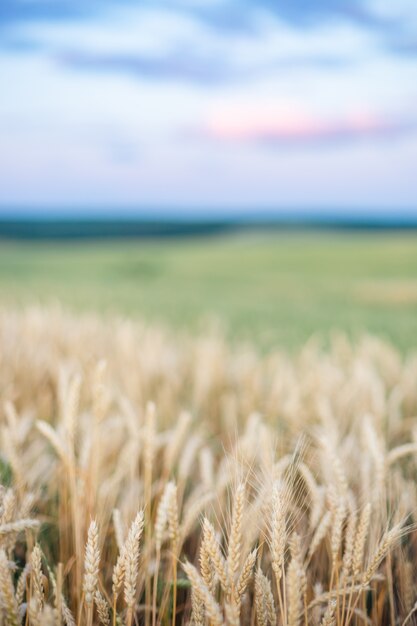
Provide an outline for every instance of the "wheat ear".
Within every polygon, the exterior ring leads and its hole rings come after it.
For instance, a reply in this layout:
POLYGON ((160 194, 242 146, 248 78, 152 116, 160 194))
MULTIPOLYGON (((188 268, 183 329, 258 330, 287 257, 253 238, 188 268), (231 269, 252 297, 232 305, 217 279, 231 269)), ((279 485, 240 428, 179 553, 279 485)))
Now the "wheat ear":
POLYGON ((272 567, 277 581, 281 580, 286 541, 286 531, 285 506, 283 492, 281 485, 276 481, 273 486, 272 499, 272 512, 271 535, 271 553, 272 567))
POLYGON ((232 517, 231 529, 229 537, 227 563, 230 582, 233 590, 234 589, 235 581, 239 567, 241 555, 242 533, 242 524, 245 490, 244 486, 241 482, 238 486, 235 493, 232 517))
POLYGON ((215 571, 224 592, 227 593, 229 588, 229 579, 226 562, 223 556, 213 528, 211 524, 207 518, 205 518, 203 524, 203 541, 212 562, 215 571))
POLYGON ((259 567, 255 574, 255 604, 258 626, 263 626, 274 625, 276 621, 276 612, 270 583, 267 577, 263 573, 259 567))
POLYGON ((369 584, 375 574, 378 567, 382 560, 384 559, 391 547, 400 536, 402 524, 398 524, 393 528, 385 533, 366 570, 362 578, 362 583, 365 587, 369 584))
POLYGON ((19 626, 20 622, 18 615, 18 607, 16 602, 13 584, 9 568, 9 563, 6 554, 4 550, 0 550, 0 589, 2 600, 6 615, 6 623, 10 626, 19 626))
POLYGON ((98 527, 96 521, 92 520, 89 527, 85 552, 84 567, 84 580, 83 584, 84 596, 87 609, 87 626, 91 626, 93 617, 94 599, 94 594, 97 586, 99 569, 100 555, 98 544, 98 527))
POLYGON ((117 546, 119 551, 121 550, 125 540, 124 533, 123 522, 122 524, 121 514, 119 509, 115 508, 113 511, 112 516, 117 546))
POLYGON ((191 594, 191 603, 192 609, 191 618, 191 622, 193 626, 204 626, 205 622, 204 607, 202 600, 199 594, 195 592, 194 587, 192 587, 191 594))
POLYGON ((206 543, 205 539, 203 538, 200 548, 199 557, 200 569, 201 575, 206 585, 210 592, 214 595, 215 591, 216 583, 216 577, 211 561, 209 552, 206 543))
POLYGON ((28 561, 19 577, 16 587, 15 598, 19 608, 23 602, 26 590, 27 580, 31 570, 31 566, 30 561, 28 561))
POLYGON ((250 552, 245 561, 238 579, 236 590, 239 601, 245 592, 253 572, 253 570, 256 560, 257 554, 257 550, 255 549, 251 552, 250 552))
POLYGON ((211 623, 215 626, 223 626, 223 619, 220 607, 209 591, 203 580, 194 566, 187 562, 183 564, 183 568, 191 583, 193 591, 204 606, 211 623))
POLYGON ((300 588, 300 568, 298 559, 292 558, 288 567, 287 584, 288 621, 288 626, 299 626, 302 610, 303 594, 300 588))
POLYGON ((165 487, 158 505, 157 509, 155 522, 154 526, 154 530, 156 551, 160 553, 164 539, 164 535, 168 522, 168 512, 170 504, 171 492, 171 487, 172 483, 167 483, 165 487))
POLYGON ((333 517, 331 535, 331 547, 332 565, 334 569, 338 563, 338 557, 340 550, 342 539, 343 524, 345 519, 346 511, 346 504, 344 498, 339 500, 337 505, 333 511, 333 517))
POLYGON ((357 530, 357 514, 352 505, 350 509, 347 525, 345 541, 345 548, 343 558, 343 575, 346 577, 350 572, 352 566, 354 546, 355 542, 355 538, 357 530))
POLYGON ((336 611, 336 602, 335 600, 331 600, 321 621, 320 626, 335 626, 336 622, 335 609, 336 611))
POLYGON ((10 534, 19 533, 26 530, 34 529, 38 528, 40 524, 38 520, 30 519, 20 519, 18 520, 0 525, 0 536, 1 538, 5 537, 10 534))
POLYGON ((366 539, 367 539, 370 522, 371 508, 370 502, 363 509, 360 516, 354 547, 353 549, 352 562, 353 575, 357 577, 361 571, 363 562, 366 539))
POLYGON ((36 599, 32 598, 29 603, 28 608, 28 613, 29 621, 31 626, 57 626, 55 611, 49 605, 45 605, 42 611, 38 611, 36 599))
POLYGON ((137 582, 139 570, 139 563, 140 541, 144 523, 144 515, 142 510, 137 515, 130 528, 126 542, 125 557, 124 588, 124 596, 127 607, 127 626, 131 626, 133 618, 133 611, 135 599, 137 582))
POLYGON ((110 626, 109 606, 107 602, 99 591, 96 591, 94 597, 95 604, 97 609, 97 612, 100 623, 104 626, 110 626))
POLYGON ((31 554, 30 560, 31 566, 31 573, 32 591, 40 610, 43 608, 44 600, 44 591, 42 577, 42 570, 41 566, 42 556, 40 548, 38 544, 36 544, 31 554))

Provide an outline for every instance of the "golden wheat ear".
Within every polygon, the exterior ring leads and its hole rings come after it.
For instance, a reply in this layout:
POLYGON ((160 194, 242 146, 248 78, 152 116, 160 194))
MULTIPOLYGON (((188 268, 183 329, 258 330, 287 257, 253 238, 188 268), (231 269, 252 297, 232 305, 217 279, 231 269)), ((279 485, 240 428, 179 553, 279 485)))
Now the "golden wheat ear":
POLYGON ((136 597, 136 591, 139 569, 140 541, 144 524, 144 515, 143 511, 139 511, 131 525, 126 541, 125 546, 124 575, 124 597, 127 608, 127 625, 130 626, 133 620, 133 616, 136 597))
POLYGON ((223 626, 224 622, 220 607, 206 586, 202 578, 198 573, 195 567, 187 561, 182 566, 192 586, 193 593, 195 593, 198 600, 205 608, 206 613, 209 619, 214 626, 223 626))
POLYGON ((87 611, 87 626, 92 626, 93 621, 94 599, 94 595, 97 588, 100 558, 100 553, 98 543, 98 527, 96 521, 92 520, 89 527, 87 541, 85 550, 84 569, 84 576, 83 585, 84 599, 87 611))
MULTIPOLYGON (((0 549, 0 591, 6 617, 6 622, 12 626, 20 626, 20 621, 12 578, 12 570, 11 572, 9 561, 4 550, 0 549)), ((37 605, 37 611, 41 610, 37 605)))

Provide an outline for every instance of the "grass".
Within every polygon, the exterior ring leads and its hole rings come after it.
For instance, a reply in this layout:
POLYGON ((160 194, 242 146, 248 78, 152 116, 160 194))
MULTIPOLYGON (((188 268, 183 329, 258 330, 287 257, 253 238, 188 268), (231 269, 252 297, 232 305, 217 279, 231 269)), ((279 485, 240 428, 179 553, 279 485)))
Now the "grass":
POLYGON ((232 337, 253 340, 263 347, 279 344, 290 349, 298 348, 314 333, 326 334, 333 329, 341 329, 356 337, 365 331, 385 337, 404 350, 417 343, 417 234, 337 233, 299 233, 263 234, 166 242, 22 243, 1 242, 0 247, 0 303, 5 304, 25 304, 35 301, 43 303, 58 300, 74 310, 98 310, 111 313, 118 312, 183 328, 196 329, 204 318, 219 318, 232 337))

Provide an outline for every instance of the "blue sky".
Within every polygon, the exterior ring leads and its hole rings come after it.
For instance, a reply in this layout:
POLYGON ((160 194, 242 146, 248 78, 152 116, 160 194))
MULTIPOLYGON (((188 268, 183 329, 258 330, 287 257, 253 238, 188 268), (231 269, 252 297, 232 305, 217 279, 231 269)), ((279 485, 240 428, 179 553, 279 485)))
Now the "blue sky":
POLYGON ((139 2, 120 0, 0 0, 0 207, 23 211, 33 206, 57 210, 106 210, 114 207, 206 211, 253 209, 290 210, 417 212, 417 6, 414 0, 158 0, 139 2))

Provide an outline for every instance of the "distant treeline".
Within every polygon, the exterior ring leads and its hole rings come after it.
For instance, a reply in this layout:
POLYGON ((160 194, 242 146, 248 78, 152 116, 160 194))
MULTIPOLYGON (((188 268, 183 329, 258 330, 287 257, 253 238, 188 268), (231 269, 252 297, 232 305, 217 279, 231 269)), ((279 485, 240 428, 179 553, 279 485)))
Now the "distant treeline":
POLYGON ((237 226, 220 221, 213 222, 171 221, 153 221, 134 219, 38 219, 16 220, 0 220, 0 238, 7 239, 43 239, 47 240, 84 239, 152 238, 187 237, 202 235, 214 235, 233 230, 237 226))
POLYGON ((51 218, 43 217, 13 218, 0 218, 0 239, 23 240, 66 240, 144 238, 176 238, 181 237, 212 236, 243 231, 300 230, 402 230, 417 229, 417 218, 395 219, 391 218, 297 217, 260 218, 256 216, 247 218, 207 219, 182 219, 106 218, 101 217, 87 218, 51 218))

